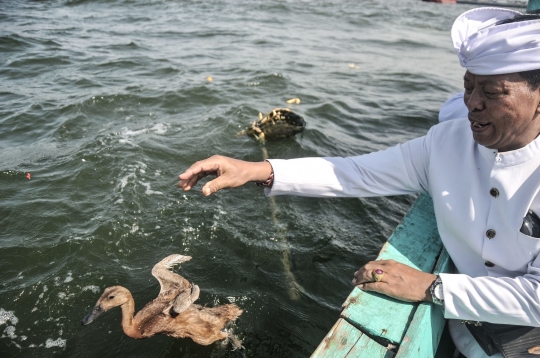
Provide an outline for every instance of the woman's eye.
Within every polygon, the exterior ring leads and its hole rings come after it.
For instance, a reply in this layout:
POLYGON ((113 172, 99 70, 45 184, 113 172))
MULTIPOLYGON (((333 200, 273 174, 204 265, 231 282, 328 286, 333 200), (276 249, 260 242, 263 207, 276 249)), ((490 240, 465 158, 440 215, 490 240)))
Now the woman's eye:
POLYGON ((110 296, 107 298, 112 299, 114 298, 114 296, 110 296))

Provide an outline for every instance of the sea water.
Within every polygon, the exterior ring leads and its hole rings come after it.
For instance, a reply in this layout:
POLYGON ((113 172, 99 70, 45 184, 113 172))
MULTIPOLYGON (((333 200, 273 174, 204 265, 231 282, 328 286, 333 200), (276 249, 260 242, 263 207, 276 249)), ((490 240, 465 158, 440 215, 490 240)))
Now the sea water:
POLYGON ((385 148, 425 134, 436 122, 441 103, 461 89, 463 72, 453 51, 449 32, 454 18, 473 5, 442 5, 415 0, 317 1, 61 0, 39 1, 3 0, 0 5, 0 357, 308 357, 338 318, 341 305, 351 290, 353 271, 373 258, 414 201, 414 196, 364 199, 265 198, 261 189, 252 184, 203 198, 199 186, 188 193, 177 189, 177 176, 196 161, 217 153, 251 161, 262 161, 265 149, 272 158, 357 155, 385 148), (200 346, 189 340, 159 336, 144 340, 133 340, 121 333, 119 309, 111 310, 85 328, 79 324, 107 286, 123 285, 133 293, 137 310, 158 295, 159 283, 150 275, 153 265, 173 252, 194 257, 176 271, 202 288, 198 303, 209 306, 234 302, 245 311, 230 328, 243 341, 244 351, 221 345, 200 346), (306 119, 307 129, 295 138, 262 144, 235 134, 275 107, 288 107, 306 119), (300 104, 286 104, 289 98, 300 98, 300 104))

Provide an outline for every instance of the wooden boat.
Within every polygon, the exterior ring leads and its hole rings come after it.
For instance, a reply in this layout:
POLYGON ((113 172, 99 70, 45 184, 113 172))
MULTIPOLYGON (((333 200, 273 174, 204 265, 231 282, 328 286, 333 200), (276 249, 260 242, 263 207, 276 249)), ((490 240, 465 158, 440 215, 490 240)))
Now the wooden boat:
POLYGON ((540 13, 540 0, 529 0, 527 6, 526 12, 530 14, 536 14, 540 13))
MULTIPOLYGON (((421 0, 425 2, 447 3, 451 3, 466 4, 482 6, 509 7, 516 8, 524 8, 528 5, 526 0, 421 0)), ((530 4, 533 2, 539 2, 536 0, 530 0, 529 3, 530 4)), ((526 12, 532 13, 528 8, 526 12)), ((540 10, 540 7, 535 10, 540 10)))
POLYGON ((457 4, 466 4, 480 6, 502 7, 507 8, 517 8, 518 11, 521 11, 526 8, 527 4, 527 0, 457 0, 457 4))
MULTIPOLYGON (((383 295, 354 288, 344 303, 338 320, 314 352, 312 358, 344 358, 435 357, 445 323, 441 308, 430 303, 412 303, 399 301, 383 295)), ((418 198, 408 213, 381 250, 378 259, 393 259, 426 272, 449 272, 453 269, 451 261, 442 244, 438 232, 431 198, 423 193, 418 198)))
POLYGON ((427 2, 446 3, 455 3, 458 1, 456 0, 421 0, 427 2))

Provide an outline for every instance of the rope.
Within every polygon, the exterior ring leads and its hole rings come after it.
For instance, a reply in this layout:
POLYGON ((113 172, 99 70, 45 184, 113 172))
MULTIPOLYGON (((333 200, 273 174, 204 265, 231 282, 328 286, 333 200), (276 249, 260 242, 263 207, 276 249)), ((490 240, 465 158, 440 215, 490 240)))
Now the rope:
MULTIPOLYGON (((287 231, 279 222, 277 215, 279 209, 276 202, 275 197, 269 197, 272 210, 272 219, 277 228, 277 239, 282 245, 282 261, 286 276, 289 296, 291 300, 298 300, 300 297, 300 293, 304 293, 305 289, 297 282, 294 275, 291 270, 292 266, 291 261, 291 256, 290 247, 287 241, 286 235, 287 231)), ((262 147, 263 160, 267 160, 269 157, 266 147, 262 147)))

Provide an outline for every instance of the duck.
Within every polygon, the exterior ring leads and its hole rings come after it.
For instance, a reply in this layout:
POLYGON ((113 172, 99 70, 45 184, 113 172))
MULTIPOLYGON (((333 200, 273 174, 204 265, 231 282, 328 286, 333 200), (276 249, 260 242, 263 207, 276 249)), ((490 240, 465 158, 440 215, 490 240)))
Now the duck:
POLYGON ((177 254, 173 254, 165 258, 155 265, 151 272, 160 284, 160 291, 158 296, 135 314, 135 303, 132 295, 127 288, 120 286, 107 287, 93 308, 81 321, 81 325, 88 325, 105 312, 115 307, 120 307, 122 312, 121 325, 124 333, 131 338, 138 339, 148 338, 157 334, 164 334, 176 338, 189 338, 198 344, 209 345, 217 341, 229 338, 235 349, 242 348, 241 343, 233 334, 224 330, 225 326, 239 317, 243 310, 234 304, 228 304, 212 307, 206 307, 194 303, 199 297, 200 289, 182 276, 171 271, 173 266, 189 261, 192 257, 177 254))

